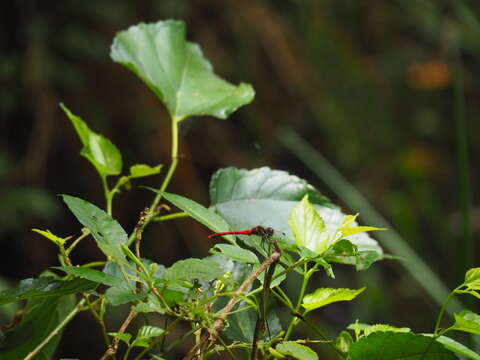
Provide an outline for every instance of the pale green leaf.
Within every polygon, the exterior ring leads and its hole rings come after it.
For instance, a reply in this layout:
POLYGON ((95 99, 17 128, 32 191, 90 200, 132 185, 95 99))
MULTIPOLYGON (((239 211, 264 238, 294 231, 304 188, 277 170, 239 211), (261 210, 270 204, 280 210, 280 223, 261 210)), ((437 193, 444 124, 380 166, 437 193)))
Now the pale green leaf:
POLYGON ((81 155, 87 158, 97 170, 100 175, 104 176, 121 174, 122 169, 122 157, 120 152, 114 144, 110 140, 103 136, 92 131, 81 118, 75 115, 64 105, 60 103, 60 106, 72 123, 83 145, 81 152, 81 155))
POLYGON ((342 301, 350 301, 352 300, 367 288, 363 287, 357 290, 353 289, 339 288, 335 289, 331 288, 319 288, 314 292, 305 296, 303 299, 302 305, 306 310, 311 311, 332 303, 342 301))
POLYGON ((411 332, 411 329, 407 327, 398 328, 387 324, 376 324, 368 326, 364 329, 363 329, 365 337, 373 333, 381 331, 382 332, 400 332, 402 333, 411 332))
POLYGON ((128 345, 129 345, 130 340, 133 334, 127 333, 109 332, 108 335, 109 335, 120 340, 124 342, 128 345))
POLYGON ((205 59, 199 46, 186 41, 186 31, 184 22, 171 20, 148 24, 141 23, 117 34, 111 48, 111 58, 116 62, 123 64, 143 80, 166 106, 172 118, 178 121, 190 116, 211 115, 220 118, 225 118, 239 107, 251 102, 254 96, 254 92, 251 86, 243 83, 237 87, 223 80, 214 74, 211 64, 205 59))
POLYGON ((147 326, 142 326, 139 330, 135 339, 132 343, 132 346, 143 347, 147 347, 151 344, 151 339, 159 336, 163 334, 165 331, 161 328, 155 326, 145 325, 147 326))
POLYGON ((301 202, 293 208, 288 218, 288 222, 292 231, 295 242, 298 246, 303 246, 316 253, 321 254, 329 248, 329 241, 330 237, 323 220, 308 200, 308 195, 305 195, 301 202))
POLYGON ((451 329, 453 330, 457 330, 480 335, 480 315, 477 314, 469 310, 466 309, 454 314, 455 323, 451 329))
POLYGON ((293 341, 285 341, 287 342, 282 342, 277 345, 275 349, 280 353, 284 355, 287 355, 295 359, 302 360, 319 360, 318 355, 311 349, 305 345, 299 344, 293 341))
POLYGON ((50 230, 45 230, 47 231, 36 229, 35 228, 31 230, 43 236, 58 245, 63 245, 65 242, 66 241, 71 238, 71 236, 64 238, 59 237, 56 235, 50 232, 50 230))
POLYGON ((130 175, 128 175, 132 178, 137 178, 149 176, 159 174, 161 170, 162 166, 163 165, 158 165, 154 167, 144 164, 136 164, 130 167, 130 175))
POLYGON ((465 277, 464 285, 468 288, 474 290, 480 290, 480 267, 476 267, 478 268, 473 268, 467 271, 465 277))
POLYGON ((225 244, 217 244, 209 251, 213 254, 217 254, 236 261, 255 264, 259 263, 258 257, 252 252, 248 250, 235 245, 225 244))

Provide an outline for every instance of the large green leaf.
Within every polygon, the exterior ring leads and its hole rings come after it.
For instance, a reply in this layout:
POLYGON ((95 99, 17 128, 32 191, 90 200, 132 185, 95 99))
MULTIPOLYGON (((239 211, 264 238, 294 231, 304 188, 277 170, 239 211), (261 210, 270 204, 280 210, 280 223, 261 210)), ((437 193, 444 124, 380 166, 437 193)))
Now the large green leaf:
POLYGON ((216 262, 206 259, 201 259, 191 258, 179 261, 178 261, 170 267, 165 270, 164 277, 166 281, 175 281, 191 279, 196 279, 208 281, 213 279, 220 278, 225 274, 222 269, 216 262))
POLYGON ((114 144, 107 138, 90 130, 86 123, 79 117, 75 115, 64 105, 60 103, 60 106, 72 123, 83 145, 81 152, 81 155, 87 158, 102 176, 117 175, 121 173, 122 167, 122 157, 120 152, 114 144))
POLYGON ((116 62, 123 64, 143 80, 166 106, 172 118, 178 121, 190 116, 203 115, 210 115, 220 118, 225 118, 239 107, 251 102, 254 96, 254 92, 251 86, 243 83, 237 87, 223 80, 214 74, 211 64, 205 59, 199 46, 186 41, 186 30, 184 22, 180 21, 169 20, 148 24, 139 24, 117 34, 111 47, 111 58, 116 62))
POLYGON ((457 330, 471 333, 480 335, 480 315, 477 314, 469 310, 466 309, 454 314, 455 322, 452 328, 453 330, 457 330))
MULTIPOLYGON (((257 225, 268 226, 286 234, 286 239, 293 244, 294 239, 288 224, 288 217, 294 207, 307 195, 309 200, 325 223, 328 232, 332 238, 336 230, 340 227, 346 216, 316 189, 305 181, 284 171, 275 170, 265 167, 251 170, 239 169, 231 167, 217 171, 213 176, 210 183, 210 198, 213 209, 225 219, 233 230, 247 229, 257 225)), ((356 266, 361 269, 366 268, 371 261, 381 259, 383 255, 382 248, 366 233, 360 233, 345 237, 357 246, 358 252, 366 258, 364 266, 356 266)), ((338 257, 333 258, 334 261, 356 265, 358 261, 355 257, 338 257)))
POLYGON ((377 332, 365 337, 351 345, 349 354, 352 360, 446 360, 458 360, 456 356, 450 350, 446 349, 443 345, 429 337, 425 336, 408 333, 388 332, 377 332))
POLYGON ((82 199, 66 195, 62 195, 64 201, 80 223, 91 231, 99 247, 107 256, 111 257, 120 262, 126 262, 125 256, 120 246, 121 243, 128 243, 128 236, 119 223, 104 211, 92 204, 82 199))
POLYGON ((338 288, 334 289, 330 288, 320 288, 313 292, 307 295, 303 298, 302 305, 306 310, 311 311, 329 304, 332 303, 342 301, 351 301, 366 289, 364 287, 360 289, 352 289, 338 288))
MULTIPOLYGON (((208 209, 202 205, 192 200, 179 195, 165 192, 163 192, 163 197, 185 212, 190 216, 210 229, 215 232, 224 232, 230 230, 228 223, 213 211, 208 209)), ((233 236, 229 235, 223 237, 232 243, 235 243, 233 236)), ((147 188, 155 192, 159 192, 156 190, 151 188, 147 188)))
POLYGON ((305 345, 299 344, 293 341, 288 341, 286 342, 282 342, 274 349, 284 355, 287 355, 295 359, 302 360, 319 360, 318 355, 311 349, 305 345))
MULTIPOLYGON (((31 299, 28 303, 21 321, 18 325, 4 332, 4 340, 0 349, 0 359, 5 360, 17 360, 22 359, 42 342, 59 324, 74 307, 73 296, 63 296, 61 297, 51 297, 44 299, 31 299)), ((60 339, 61 333, 51 340, 35 358, 35 360, 49 360, 53 359, 54 353, 60 339)))
POLYGON ((35 298, 56 297, 71 294, 89 291, 95 289, 98 285, 97 283, 84 279, 75 279, 67 281, 63 281, 49 276, 44 276, 34 279, 28 279, 22 280, 16 288, 8 289, 0 292, 0 305, 16 301, 35 298))
MULTIPOLYGON (((477 353, 470 349, 464 345, 446 336, 441 336, 436 339, 436 341, 442 344, 448 349, 469 359, 476 360, 480 360, 480 354, 477 353)), ((434 335, 432 334, 422 334, 426 336, 433 337, 434 335)))

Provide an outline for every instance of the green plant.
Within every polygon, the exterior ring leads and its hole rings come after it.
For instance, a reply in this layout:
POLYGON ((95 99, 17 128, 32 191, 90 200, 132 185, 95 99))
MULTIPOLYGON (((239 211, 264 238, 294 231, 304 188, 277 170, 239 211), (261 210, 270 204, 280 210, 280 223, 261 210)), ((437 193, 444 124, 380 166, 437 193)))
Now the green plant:
POLYGON ((447 331, 456 330, 480 334, 480 316, 467 310, 455 315, 455 324, 446 328, 440 327, 446 304, 454 295, 468 293, 480 299, 480 268, 471 269, 466 275, 465 282, 453 291, 440 311, 433 334, 413 334, 408 328, 354 323, 348 327, 354 335, 344 331, 334 340, 327 337, 315 322, 308 318, 309 312, 335 302, 353 300, 366 289, 320 288, 307 294, 312 274, 323 270, 326 276, 334 278, 333 263, 350 264, 357 270, 366 270, 372 263, 386 257, 377 242, 368 236, 366 232, 384 229, 357 225, 355 215, 346 215, 306 181, 285 172, 264 167, 252 170, 229 168, 218 170, 210 180, 210 208, 182 196, 166 192, 178 164, 178 124, 188 117, 204 115, 224 118, 253 99, 254 93, 249 84, 234 86, 217 77, 197 45, 185 41, 185 25, 178 21, 166 21, 153 24, 140 24, 117 34, 111 49, 111 59, 126 66, 145 82, 165 105, 170 115, 172 134, 171 162, 158 189, 148 188, 155 194, 150 206, 141 212, 136 227, 129 235, 113 217, 113 199, 135 179, 160 174, 162 165, 135 164, 122 176, 122 154, 108 139, 92 131, 81 118, 73 114, 65 105, 61 107, 73 125, 83 145, 81 153, 96 169, 100 176, 105 198, 105 210, 77 197, 62 195, 63 201, 83 227, 79 237, 60 237, 47 230, 33 230, 58 246, 60 265, 45 271, 39 278, 23 280, 18 287, 0 292, 0 304, 28 300, 21 319, 3 328, 0 340, 1 359, 52 359, 64 326, 81 311, 89 311, 98 323, 107 348, 100 359, 161 359, 185 339, 192 337, 195 343, 184 359, 206 359, 218 353, 227 353, 231 358, 270 359, 276 358, 319 359, 309 344, 320 342, 332 348, 340 359, 371 359, 375 353, 382 359, 455 359, 457 353, 472 359, 480 359, 479 355, 444 335, 447 331), (144 229, 156 223, 190 216, 216 233, 254 228, 249 234, 235 236, 231 234, 220 235, 229 243, 219 243, 210 250, 212 255, 202 259, 182 259, 167 268, 141 256, 144 229), (92 237, 105 256, 105 261, 74 265, 70 256, 80 242, 92 237), (130 308, 119 328, 114 332, 105 320, 106 308, 126 304, 130 308), (148 319, 149 314, 159 314, 167 321, 163 328, 145 323, 134 335, 129 328, 133 320, 141 315, 148 319), (301 277, 299 294, 287 294, 281 287, 287 276, 301 277), (315 340, 293 338, 293 330, 302 322, 317 336, 315 340), (283 306, 292 314, 284 329, 276 314, 275 304, 283 306), (190 329, 175 340, 167 337, 179 323, 187 323, 190 329), (182 211, 166 214, 165 200, 182 211), (119 176, 113 186, 109 180, 111 176, 119 176))

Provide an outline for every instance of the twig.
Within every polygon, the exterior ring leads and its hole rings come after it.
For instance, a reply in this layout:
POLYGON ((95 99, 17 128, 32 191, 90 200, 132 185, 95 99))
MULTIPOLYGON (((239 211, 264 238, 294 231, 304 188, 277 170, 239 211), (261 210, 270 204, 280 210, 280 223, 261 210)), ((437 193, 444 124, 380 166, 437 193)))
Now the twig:
POLYGON ((56 328, 52 330, 48 336, 33 350, 23 359, 26 360, 30 360, 34 358, 53 338, 61 332, 63 328, 68 322, 72 320, 75 315, 80 312, 86 300, 82 299, 68 315, 64 318, 62 322, 58 324, 56 328))
MULTIPOLYGON (((112 343, 107 349, 103 355, 100 359, 101 360, 106 360, 115 355, 118 349, 118 347, 120 339, 117 337, 115 337, 112 342, 112 343)), ((133 306, 132 307, 127 317, 122 324, 118 331, 118 334, 123 334, 126 330, 129 325, 136 315, 133 306)))
POLYGON ((230 313, 233 308, 237 303, 249 285, 268 267, 273 263, 278 261, 282 253, 276 250, 272 254, 272 255, 265 259, 260 266, 251 273, 244 281, 238 289, 233 295, 231 299, 223 309, 219 311, 217 320, 214 321, 213 327, 209 334, 205 334, 202 338, 201 341, 194 345, 184 357, 183 360, 191 360, 197 351, 201 346, 209 337, 214 338, 218 337, 218 333, 223 326, 226 318, 230 313))

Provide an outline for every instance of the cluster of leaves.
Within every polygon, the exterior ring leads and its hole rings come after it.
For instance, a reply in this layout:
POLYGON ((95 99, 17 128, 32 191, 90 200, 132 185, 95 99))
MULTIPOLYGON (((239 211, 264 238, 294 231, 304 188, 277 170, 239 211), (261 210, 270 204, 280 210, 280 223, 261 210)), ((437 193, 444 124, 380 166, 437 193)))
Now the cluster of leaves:
MULTIPOLYGON (((307 294, 312 274, 321 270, 334 279, 333 263, 349 264, 362 271, 384 257, 382 249, 367 233, 379 228, 357 225, 355 215, 346 215, 306 181, 285 172, 264 167, 252 170, 229 168, 219 170, 213 175, 210 185, 210 204, 208 208, 190 199, 165 191, 178 164, 178 123, 190 116, 209 115, 224 118, 253 99, 253 89, 247 84, 232 85, 214 75, 210 64, 203 56, 198 45, 185 41, 185 25, 178 21, 166 21, 153 24, 140 24, 118 34, 112 46, 111 58, 130 69, 148 85, 169 110, 172 129, 172 160, 160 186, 152 191, 156 194, 148 210, 141 213, 137 226, 129 235, 112 216, 113 198, 124 188, 130 188, 132 179, 159 174, 163 166, 133 165, 123 177, 121 152, 107 138, 92 131, 83 120, 61 105, 74 127, 83 145, 81 153, 95 168, 100 175, 105 195, 105 210, 77 197, 63 195, 63 201, 82 226, 82 234, 76 238, 58 236, 47 230, 33 229, 58 246, 61 266, 52 267, 63 276, 48 269, 39 278, 23 280, 18 287, 0 293, 0 304, 28 299, 21 321, 0 333, 0 354, 2 359, 35 358, 51 359, 63 328, 79 311, 90 311, 103 331, 107 349, 102 359, 113 357, 122 343, 126 346, 123 359, 161 358, 187 337, 194 335, 197 344, 186 357, 200 356, 204 358, 223 351, 256 358, 258 347, 264 358, 319 359, 308 344, 324 340, 341 358, 354 360, 371 359, 379 347, 386 350, 383 359, 397 359, 402 356, 414 359, 455 359, 453 351, 476 360, 478 355, 443 335, 449 330, 458 330, 480 334, 480 316, 467 310, 455 315, 455 324, 445 330, 438 327, 444 312, 442 307, 434 334, 412 334, 409 329, 380 325, 352 324, 355 338, 343 331, 334 343, 307 317, 310 312, 335 302, 353 300, 366 289, 320 288, 307 294), (153 222, 166 221, 185 216, 191 217, 215 232, 252 228, 259 225, 275 229, 269 236, 224 235, 226 242, 213 246, 209 257, 184 259, 167 268, 141 256, 141 246, 144 229, 153 222), (73 265, 69 255, 80 241, 91 236, 105 256, 105 261, 73 265), (131 321, 140 314, 160 314, 172 321, 165 328, 149 325, 142 326, 135 335, 128 331, 131 321), (105 319, 106 307, 130 304, 130 311, 118 331, 109 331, 105 319), (293 330, 301 321, 310 327, 320 340, 292 339, 293 330), (286 276, 300 276, 302 280, 300 292, 291 296, 281 289, 286 276), (191 330, 178 340, 166 344, 165 338, 180 321, 190 324, 191 330), (284 329, 275 311, 275 303, 284 306, 293 314, 284 329), (178 208, 180 212, 160 216, 164 199, 178 208), (109 186, 109 176, 119 176, 113 187, 109 186)), ((469 293, 479 298, 480 269, 471 269, 462 285, 451 294, 469 293)))

